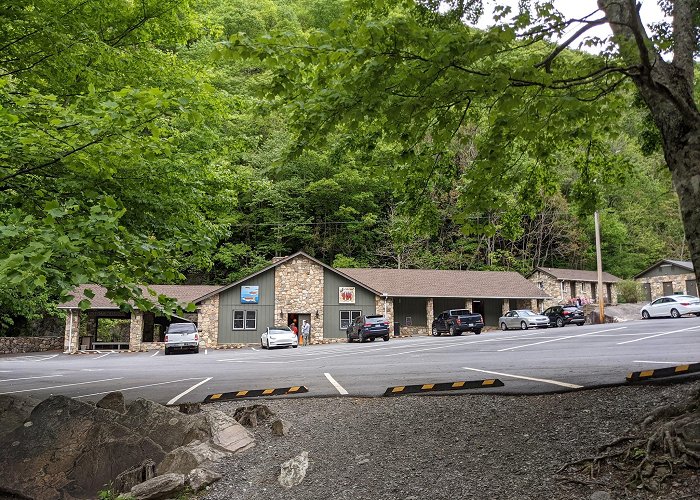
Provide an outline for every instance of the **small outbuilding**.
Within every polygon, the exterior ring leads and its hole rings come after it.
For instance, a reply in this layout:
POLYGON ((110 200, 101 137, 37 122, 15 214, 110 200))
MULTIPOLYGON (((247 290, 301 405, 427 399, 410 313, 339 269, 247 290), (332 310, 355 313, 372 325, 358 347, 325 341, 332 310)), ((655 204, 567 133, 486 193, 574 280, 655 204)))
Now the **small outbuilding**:
POLYGON ((662 296, 677 294, 685 294, 698 296, 698 289, 694 267, 691 261, 682 261, 678 260, 662 259, 640 273, 634 276, 634 280, 641 284, 646 300, 651 301, 662 296))
MULTIPOLYGON (((545 307, 563 304, 572 304, 578 302, 582 304, 598 302, 598 278, 597 271, 591 271, 560 268, 537 267, 528 275, 528 279, 552 298, 546 300, 545 307)), ((621 279, 607 272, 602 272, 603 288, 603 299, 606 304, 613 305, 617 304, 617 294, 616 285, 621 279)))

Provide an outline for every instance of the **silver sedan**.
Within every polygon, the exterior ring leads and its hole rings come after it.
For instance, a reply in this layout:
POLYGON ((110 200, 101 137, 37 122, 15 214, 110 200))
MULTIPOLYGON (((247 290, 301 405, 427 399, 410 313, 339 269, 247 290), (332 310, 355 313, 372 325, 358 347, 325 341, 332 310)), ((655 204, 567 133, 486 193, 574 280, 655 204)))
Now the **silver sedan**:
POLYGON ((503 316, 499 318, 499 325, 502 330, 507 330, 511 328, 517 328, 525 330, 531 327, 544 328, 548 327, 550 322, 548 317, 534 312, 531 310, 510 310, 503 316))

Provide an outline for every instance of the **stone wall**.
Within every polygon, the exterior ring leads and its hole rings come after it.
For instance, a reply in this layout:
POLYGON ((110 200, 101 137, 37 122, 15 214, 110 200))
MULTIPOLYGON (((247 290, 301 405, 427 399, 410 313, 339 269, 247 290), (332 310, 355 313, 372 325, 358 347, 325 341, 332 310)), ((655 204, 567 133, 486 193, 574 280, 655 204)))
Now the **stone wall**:
POLYGON ((380 296, 375 296, 375 314, 384 314, 386 318, 390 324, 390 332, 392 336, 394 333, 394 321, 393 298, 386 298, 386 315, 385 312, 385 301, 384 297, 380 296))
POLYGON ((11 354, 32 352, 59 351, 64 348, 64 337, 0 337, 0 354, 11 354))
POLYGON ((130 329, 129 350, 132 351, 141 351, 143 347, 141 347, 143 336, 143 313, 138 311, 133 311, 131 317, 130 329))
POLYGON ((673 285, 673 291, 676 292, 689 293, 694 294, 694 291, 689 292, 686 288, 686 280, 695 280, 696 278, 693 273, 688 273, 684 274, 661 276, 656 276, 638 279, 638 283, 649 283, 651 286, 651 300, 655 300, 657 298, 665 295, 663 291, 663 282, 671 282, 673 285))
POLYGON ((64 344, 63 348, 65 352, 74 353, 78 351, 80 338, 80 310, 69 310, 66 314, 66 321, 64 337, 63 336, 64 344))
POLYGON ((323 310, 324 298, 323 294, 324 270, 322 266, 302 256, 298 256, 277 266, 275 273, 275 311, 281 311, 285 314, 289 313, 308 314, 311 318, 311 343, 323 340, 323 310))
MULTIPOLYGON (((552 299, 546 299, 541 303, 543 309, 556 305, 564 304, 568 303, 571 298, 571 281, 566 280, 562 282, 551 276, 540 271, 536 271, 527 279, 539 286, 552 299)), ((593 282, 575 281, 576 295, 581 297, 585 297, 589 302, 593 301, 593 282)), ((617 288, 615 284, 611 282, 611 296, 609 302, 607 299, 607 283, 603 282, 603 295, 606 299, 606 303, 613 305, 617 304, 617 288)), ((602 293, 598 289, 597 294, 602 293)), ((536 302, 535 304, 541 304, 536 302)))
POLYGON ((203 340, 205 347, 215 347, 218 343, 218 331, 219 309, 219 296, 218 294, 201 303, 199 307, 197 320, 198 328, 200 335, 200 344, 203 340))

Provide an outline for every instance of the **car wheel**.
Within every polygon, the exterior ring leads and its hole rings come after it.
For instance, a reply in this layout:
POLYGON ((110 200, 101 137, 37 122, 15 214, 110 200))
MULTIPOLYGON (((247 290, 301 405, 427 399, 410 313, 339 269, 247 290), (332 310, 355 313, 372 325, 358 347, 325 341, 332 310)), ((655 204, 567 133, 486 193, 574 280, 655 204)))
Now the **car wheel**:
POLYGON ((578 325, 576 326, 582 326, 585 324, 581 322, 580 322, 576 324, 578 325))
POLYGON ((433 326, 432 329, 432 336, 440 336, 440 332, 439 332, 437 327, 435 326, 433 326))
POLYGON ((390 337, 391 336, 387 335, 383 337, 383 341, 389 341, 390 337))
POLYGON ((455 336, 456 335, 454 325, 450 325, 449 329, 449 333, 451 336, 455 336))
POLYGON ((474 334, 477 335, 478 335, 482 332, 481 331, 480 329, 476 329, 478 330, 474 330, 474 334))
POLYGON ((166 346, 164 349, 164 355, 169 355, 171 354, 168 348, 166 346))
POLYGON ((505 322, 502 322, 500 326, 501 330, 506 331, 508 330, 508 328, 505 322))
POLYGON ((347 342, 350 343, 352 342, 352 339, 349 333, 345 334, 347 335, 347 342))
POLYGON ((261 349, 265 349, 265 347, 263 343, 262 338, 260 342, 261 349))
POLYGON ((674 308, 675 309, 671 309, 670 313, 672 318, 680 318, 681 316, 678 310, 674 308))
POLYGON ((650 317, 650 315, 648 311, 647 310, 643 310, 642 313, 642 318, 645 319, 649 319, 650 317))
POLYGON ((560 328, 564 326, 564 322, 563 318, 559 317, 556 320, 556 327, 558 327, 560 328))
POLYGON ((268 351, 270 348, 270 344, 269 339, 268 337, 267 343, 267 347, 268 351))
POLYGON ((374 342, 375 341, 375 337, 370 337, 369 340, 370 342, 374 342))
POLYGON ((197 354, 199 353, 199 347, 198 347, 194 349, 194 353, 197 354))
POLYGON ((521 322, 520 326, 521 330, 527 330, 528 328, 527 323, 525 321, 521 321, 521 322))

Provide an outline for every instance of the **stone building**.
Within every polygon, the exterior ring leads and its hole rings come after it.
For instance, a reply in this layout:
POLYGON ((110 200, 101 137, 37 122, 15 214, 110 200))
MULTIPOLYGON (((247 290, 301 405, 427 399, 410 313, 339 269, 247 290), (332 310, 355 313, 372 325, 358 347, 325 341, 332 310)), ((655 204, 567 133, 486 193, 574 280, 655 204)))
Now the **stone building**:
MULTIPOLYGON (((527 279, 536 285, 550 297, 545 302, 544 308, 554 305, 573 303, 579 297, 583 303, 598 303, 598 277, 596 271, 585 271, 581 270, 541 267, 537 267, 528 275, 527 279)), ((603 272, 603 297, 606 304, 613 305, 617 304, 617 294, 616 285, 621 279, 609 273, 603 272)))
POLYGON ((634 280, 641 284, 646 300, 650 302, 661 296, 677 294, 685 294, 698 296, 698 289, 693 265, 691 261, 680 261, 676 260, 662 259, 640 273, 634 276, 634 280))
MULTIPOLYGON (((499 317, 507 310, 517 308, 541 309, 548 295, 516 272, 371 269, 335 269, 302 252, 290 256, 276 259, 267 267, 234 283, 224 286, 151 286, 154 291, 175 298, 180 304, 195 303, 196 312, 174 321, 190 320, 197 323, 203 345, 209 347, 254 343, 259 343, 261 334, 269 326, 311 323, 311 342, 345 338, 347 325, 356 317, 367 314, 382 314, 404 334, 427 334, 434 316, 443 310, 455 308, 466 308, 482 314, 487 325, 496 325, 499 317)), ((90 309, 82 312, 78 303, 85 297, 83 285, 74 292, 75 298, 59 307, 67 311, 65 351, 104 347, 140 350, 162 347, 164 328, 172 320, 152 313, 124 313, 106 298, 104 288, 89 285, 95 295, 90 309), (128 337, 119 345, 104 346, 95 337, 96 325, 100 318, 117 318, 129 320, 128 337)))

